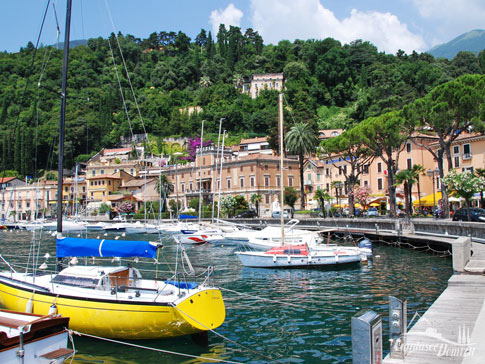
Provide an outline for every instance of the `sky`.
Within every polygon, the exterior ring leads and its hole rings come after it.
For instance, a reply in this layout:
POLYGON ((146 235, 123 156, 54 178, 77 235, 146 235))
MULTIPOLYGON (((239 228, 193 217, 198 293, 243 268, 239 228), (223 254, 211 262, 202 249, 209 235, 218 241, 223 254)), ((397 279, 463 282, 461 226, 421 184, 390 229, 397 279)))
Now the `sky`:
MULTIPOLYGON (((73 0, 71 27, 71 40, 84 39, 101 36, 105 38, 112 32, 132 35, 141 38, 147 38, 152 32, 169 31, 181 31, 193 39, 204 29, 212 31, 214 40, 220 24, 238 26, 244 31, 248 28, 253 28, 262 36, 265 44, 276 44, 282 40, 335 38, 345 45, 359 38, 371 42, 381 51, 394 54, 400 49, 409 54, 413 51, 423 52, 438 44, 445 43, 462 34, 474 29, 485 29, 485 0, 231 0, 73 0)), ((40 38, 40 44, 49 45, 64 41, 66 0, 2 0, 0 7, 0 51, 17 52, 30 41, 35 45, 40 38), (49 5, 42 30, 41 25, 47 5, 49 5), (57 22, 61 30, 58 37, 57 22)))

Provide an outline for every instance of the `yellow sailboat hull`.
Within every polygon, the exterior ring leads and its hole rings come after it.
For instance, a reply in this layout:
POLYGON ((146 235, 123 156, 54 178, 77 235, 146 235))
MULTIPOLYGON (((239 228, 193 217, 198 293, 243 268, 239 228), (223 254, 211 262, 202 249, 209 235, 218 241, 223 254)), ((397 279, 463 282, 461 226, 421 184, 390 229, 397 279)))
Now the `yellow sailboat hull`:
POLYGON ((32 313, 46 315, 53 304, 57 306, 57 313, 70 318, 69 328, 76 331, 102 337, 122 339, 149 339, 166 338, 197 333, 217 328, 225 321, 225 309, 221 292, 217 289, 211 288, 198 290, 175 305, 171 305, 164 303, 142 302, 136 302, 102 299, 80 298, 58 295, 51 293, 44 293, 1 281, 0 286, 0 304, 5 308, 18 311, 25 311, 30 299, 32 303, 32 313))

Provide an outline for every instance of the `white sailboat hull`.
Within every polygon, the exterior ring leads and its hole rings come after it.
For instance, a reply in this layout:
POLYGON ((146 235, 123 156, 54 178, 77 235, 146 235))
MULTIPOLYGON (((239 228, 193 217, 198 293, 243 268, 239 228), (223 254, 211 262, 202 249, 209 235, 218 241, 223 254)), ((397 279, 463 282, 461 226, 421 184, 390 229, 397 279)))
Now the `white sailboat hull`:
POLYGON ((300 268, 339 265, 353 263, 359 263, 362 259, 362 255, 358 249, 337 247, 339 249, 310 249, 308 254, 300 254, 298 250, 290 247, 286 252, 271 254, 271 251, 263 252, 235 252, 243 265, 248 267, 271 268, 300 268))

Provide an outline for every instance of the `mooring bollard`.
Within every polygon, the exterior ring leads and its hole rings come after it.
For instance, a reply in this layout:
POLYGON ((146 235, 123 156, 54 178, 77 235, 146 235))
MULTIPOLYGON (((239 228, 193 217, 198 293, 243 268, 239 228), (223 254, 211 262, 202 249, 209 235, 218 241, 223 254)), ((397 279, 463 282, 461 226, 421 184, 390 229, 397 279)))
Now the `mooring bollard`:
POLYGON ((407 300, 398 298, 393 296, 389 296, 389 315, 390 337, 390 358, 404 359, 405 353, 405 343, 407 331, 407 300))
POLYGON ((351 324, 352 330, 352 360, 353 364, 382 364, 382 324, 381 317, 375 312, 371 310, 366 311, 362 310, 357 313, 352 319, 351 324))

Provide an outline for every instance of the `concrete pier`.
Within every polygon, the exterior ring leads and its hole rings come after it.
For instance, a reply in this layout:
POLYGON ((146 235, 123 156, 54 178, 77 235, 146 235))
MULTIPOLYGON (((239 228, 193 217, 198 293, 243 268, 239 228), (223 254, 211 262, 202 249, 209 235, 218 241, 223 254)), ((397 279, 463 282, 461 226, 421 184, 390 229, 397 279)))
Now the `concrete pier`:
POLYGON ((392 359, 388 356, 384 359, 383 364, 415 364, 451 363, 480 364, 485 363, 485 349, 483 344, 485 337, 485 246, 481 244, 471 243, 469 238, 460 238, 448 241, 452 245, 454 274, 449 280, 447 288, 432 305, 417 321, 408 332, 405 338, 404 348, 406 353, 404 359, 392 359))

